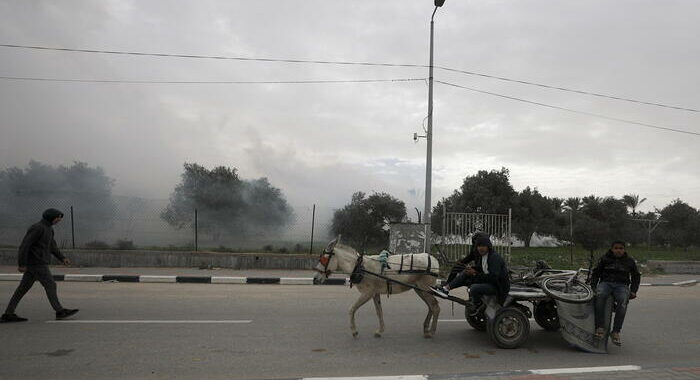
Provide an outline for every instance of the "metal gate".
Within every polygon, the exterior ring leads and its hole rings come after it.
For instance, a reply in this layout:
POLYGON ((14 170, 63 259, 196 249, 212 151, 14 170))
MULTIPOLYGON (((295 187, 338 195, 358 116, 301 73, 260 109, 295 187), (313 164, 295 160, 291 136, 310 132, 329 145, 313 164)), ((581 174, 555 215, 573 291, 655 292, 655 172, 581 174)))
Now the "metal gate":
POLYGON ((471 238, 474 233, 479 232, 484 232, 489 234, 495 250, 504 257, 507 263, 510 263, 511 247, 512 243, 511 236, 511 219, 512 213, 509 208, 508 214, 459 213, 443 211, 443 224, 441 240, 442 251, 448 260, 452 262, 459 260, 467 255, 471 248, 471 238))

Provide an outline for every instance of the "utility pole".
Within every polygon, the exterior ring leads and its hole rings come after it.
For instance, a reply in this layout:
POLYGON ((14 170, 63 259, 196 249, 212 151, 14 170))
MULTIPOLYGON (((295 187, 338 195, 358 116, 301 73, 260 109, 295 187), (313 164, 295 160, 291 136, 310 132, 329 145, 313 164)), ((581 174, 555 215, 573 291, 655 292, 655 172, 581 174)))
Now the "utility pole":
POLYGON ((666 223, 669 222, 661 219, 630 219, 637 222, 641 222, 647 225, 647 243, 648 251, 651 251, 651 235, 654 230, 662 223, 666 223))
POLYGON ((312 215, 311 231, 310 242, 310 247, 309 254, 312 255, 313 251, 314 234, 315 222, 315 212, 316 206, 317 205, 313 204, 312 215))
POLYGON ((444 4, 445 0, 435 0, 434 3, 435 7, 431 16, 430 27, 430 47, 429 58, 428 99, 428 116, 426 138, 427 143, 426 162, 425 199, 424 210, 422 218, 425 223, 430 223, 431 203, 432 161, 433 113, 433 93, 434 49, 434 17, 437 10, 440 7, 444 4))

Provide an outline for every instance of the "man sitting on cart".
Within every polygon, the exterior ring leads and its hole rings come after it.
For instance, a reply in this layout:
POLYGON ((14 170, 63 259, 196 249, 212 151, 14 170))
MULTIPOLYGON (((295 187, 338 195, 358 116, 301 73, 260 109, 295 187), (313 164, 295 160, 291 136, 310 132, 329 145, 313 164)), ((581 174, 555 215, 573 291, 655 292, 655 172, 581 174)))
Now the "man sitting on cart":
POLYGON ((476 315, 482 310, 483 302, 483 296, 492 295, 497 296, 499 303, 503 303, 510 289, 510 284, 509 273, 504 260, 494 251, 493 246, 489 238, 485 236, 481 236, 476 239, 474 245, 479 256, 475 263, 475 267, 467 267, 464 269, 445 285, 432 288, 433 292, 443 297, 447 297, 450 290, 463 286, 469 286, 470 299, 471 303, 467 306, 471 315, 476 315))
POLYGON ((593 270, 591 280, 591 287, 596 289, 595 322, 597 338, 603 338, 605 334, 604 323, 605 306, 608 298, 612 295, 615 301, 615 314, 611 336, 612 342, 617 345, 621 345, 620 332, 625 318, 628 300, 636 298, 641 276, 634 259, 625 252, 625 242, 617 241, 612 244, 611 249, 602 257, 597 265, 593 270))

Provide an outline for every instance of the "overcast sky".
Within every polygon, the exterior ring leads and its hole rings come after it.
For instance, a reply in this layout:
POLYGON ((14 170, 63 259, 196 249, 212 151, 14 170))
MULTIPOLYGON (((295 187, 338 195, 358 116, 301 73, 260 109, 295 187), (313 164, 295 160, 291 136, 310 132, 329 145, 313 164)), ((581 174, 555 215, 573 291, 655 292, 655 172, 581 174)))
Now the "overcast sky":
MULTIPOLYGON (((412 142, 427 113, 427 86, 425 82, 343 84, 209 85, 62 83, 0 80, 0 167, 25 166, 32 159, 57 165, 80 161, 103 167, 116 181, 115 194, 166 199, 181 175, 183 161, 237 167, 244 178, 268 177, 300 212, 315 202, 327 209, 342 206, 354 191, 387 191, 422 210, 425 171, 425 141, 412 142)), ((428 64, 430 0, 126 1, 0 1, 0 43, 163 53, 428 64)), ((700 109, 700 0, 601 1, 448 0, 436 15, 435 62, 441 66, 691 108, 700 109)), ((433 202, 457 189, 464 177, 481 169, 509 168, 516 191, 530 185, 551 196, 620 195, 633 192, 649 198, 642 210, 662 207, 676 197, 700 207, 700 136, 671 133, 537 106, 435 84, 433 202)), ((187 81, 329 80, 427 77, 427 68, 367 67, 124 56, 0 48, 0 75, 51 78, 187 81)), ((700 133, 700 114, 609 100, 436 70, 436 79, 538 102, 700 133)))

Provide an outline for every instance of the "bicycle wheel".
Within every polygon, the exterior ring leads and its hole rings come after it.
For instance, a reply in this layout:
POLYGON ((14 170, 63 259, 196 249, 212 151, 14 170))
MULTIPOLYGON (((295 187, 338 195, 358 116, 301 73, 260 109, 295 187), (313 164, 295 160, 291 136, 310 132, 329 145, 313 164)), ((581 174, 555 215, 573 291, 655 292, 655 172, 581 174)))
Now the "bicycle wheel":
POLYGON ((574 303, 587 303, 595 296, 590 286, 575 279, 551 277, 544 280, 541 285, 543 291, 551 298, 565 302, 574 303))

